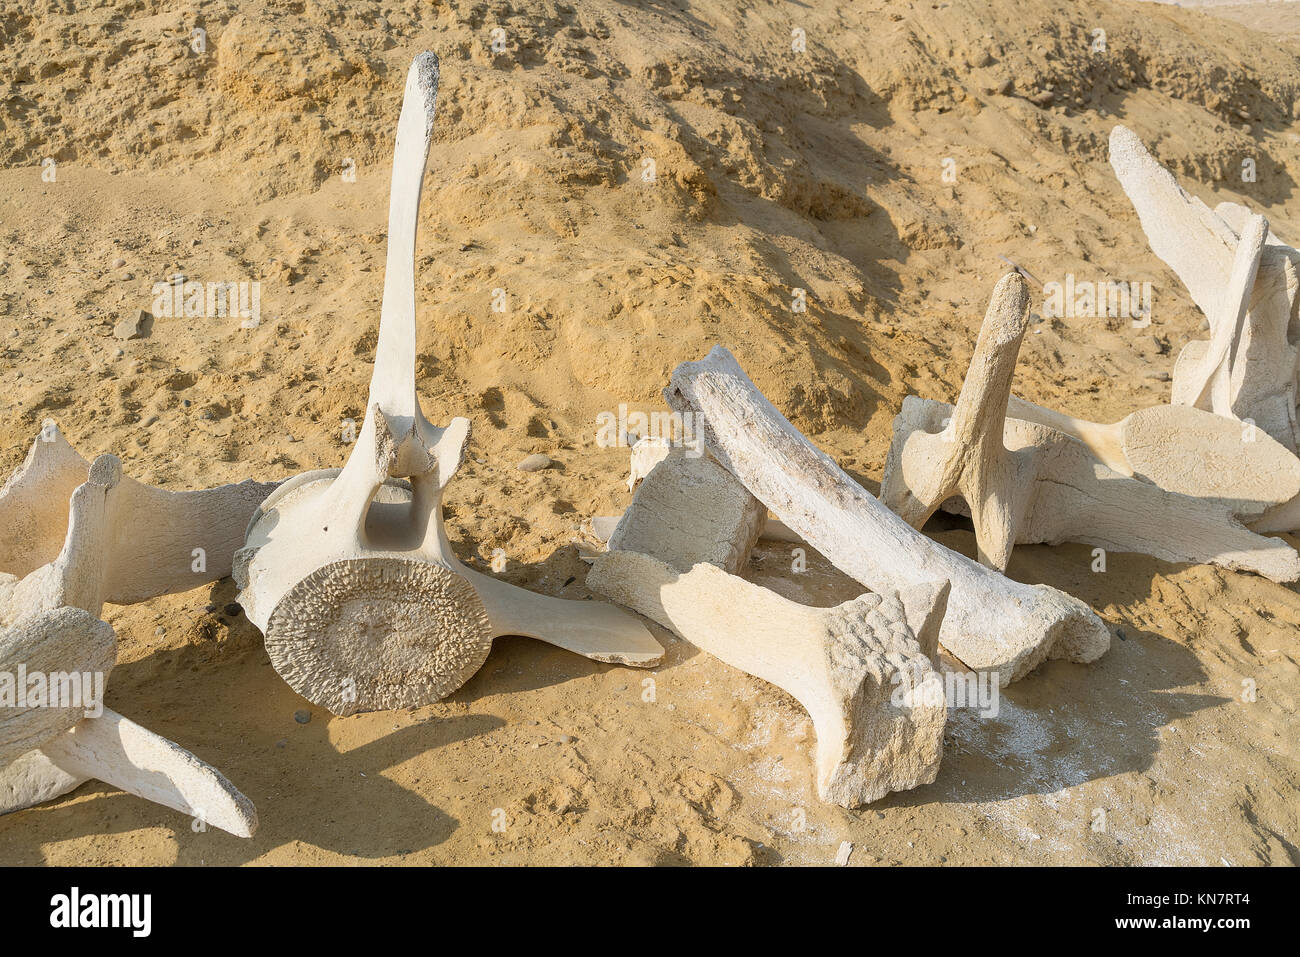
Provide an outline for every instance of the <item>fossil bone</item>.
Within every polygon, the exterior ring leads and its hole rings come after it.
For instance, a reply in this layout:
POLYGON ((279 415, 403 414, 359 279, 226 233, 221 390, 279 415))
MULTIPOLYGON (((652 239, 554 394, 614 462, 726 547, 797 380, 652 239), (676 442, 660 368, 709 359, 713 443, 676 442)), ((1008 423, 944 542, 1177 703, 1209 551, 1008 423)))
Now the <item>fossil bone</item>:
POLYGON ((792 530, 843 571, 875 592, 897 592, 916 583, 949 579, 952 588, 939 639, 952 654, 973 670, 996 672, 1001 685, 1016 680, 1050 657, 1092 662, 1108 649, 1109 630, 1083 602, 1048 586, 1017 583, 924 537, 868 493, 784 418, 750 380, 727 350, 718 345, 702 360, 677 366, 664 396, 675 411, 694 413, 709 452, 792 530))
MULTIPOLYGON (((216 770, 176 744, 137 725, 96 702, 93 715, 83 697, 74 708, 54 706, 52 699, 0 707, 0 814, 55 798, 93 777, 162 805, 187 813, 238 836, 250 837, 258 822, 253 804, 216 770)), ((20 674, 41 674, 52 696, 55 680, 61 688, 73 688, 79 676, 93 677, 101 694, 115 659, 116 641, 111 627, 97 619, 113 563, 122 551, 116 547, 124 501, 120 464, 114 456, 102 455, 89 466, 87 479, 70 496, 64 544, 55 559, 20 579, 0 573, 0 688, 20 674)))
POLYGON ((1211 324, 1211 340, 1190 343, 1181 351, 1174 369, 1173 402, 1205 408, 1222 415, 1253 422, 1293 453, 1300 447, 1296 416, 1297 338, 1297 264, 1300 254, 1270 235, 1261 217, 1243 216, 1241 207, 1220 205, 1215 211, 1182 189, 1171 174, 1158 163, 1132 131, 1117 125, 1110 136, 1110 163, 1136 210, 1153 252, 1175 271, 1211 324))
POLYGON ((216 827, 238 837, 249 838, 256 831, 258 820, 255 806, 217 770, 167 738, 150 731, 105 707, 101 716, 85 719, 0 769, 0 814, 27 808, 65 794, 89 780, 99 780, 134 795, 199 819, 202 824, 216 827))
MULTIPOLYGON (((759 533, 759 540, 777 541, 795 544, 806 544, 803 538, 788 527, 779 519, 769 513, 759 533)), ((599 542, 608 543, 618 525, 627 513, 626 509, 622 514, 611 516, 595 516, 591 518, 590 532, 599 542)))
POLYGON ((1116 424, 1107 425, 1076 418, 1030 403, 1012 394, 1008 404, 1008 417, 1044 425, 1081 441, 1100 462, 1121 475, 1138 478, 1168 490, 1229 504, 1237 518, 1250 519, 1300 494, 1300 460, 1263 431, 1252 430, 1236 420, 1185 405, 1164 405, 1135 411, 1116 424))
POLYGON ((622 550, 651 554, 684 572, 699 562, 707 562, 734 574, 744 566, 762 528, 767 511, 731 473, 704 454, 693 457, 677 449, 648 473, 609 540, 609 551, 622 550))
POLYGON ((657 464, 661 462, 671 453, 671 443, 667 439, 659 437, 644 437, 637 440, 631 450, 629 476, 627 482, 628 492, 632 491, 638 482, 645 478, 657 464))
MULTIPOLYGON (((725 662, 787 691, 809 712, 816 734, 816 784, 821 800, 851 808, 875 801, 888 793, 932 782, 938 773, 946 711, 942 681, 906 619, 902 600, 870 593, 831 608, 805 607, 704 562, 683 573, 654 557, 629 551, 613 551, 598 557, 587 580, 590 587, 639 612, 725 662)), ((925 631, 935 635, 944 612, 948 585, 942 582, 920 586, 926 596, 916 602, 925 631)))
POLYGON ((416 331, 414 273, 418 210, 436 102, 439 61, 425 52, 410 67, 397 131, 389 209, 388 249, 379 335, 366 418, 344 469, 309 472, 287 481, 253 516, 233 570, 245 612, 263 630, 274 667, 298 693, 336 713, 421 706, 458 689, 485 662, 493 637, 505 634, 527 635, 600 661, 651 667, 664 652, 641 622, 612 605, 537 595, 466 568, 454 556, 442 523, 441 500, 444 488, 459 467, 469 433, 470 421, 457 416, 444 428, 435 427, 424 417, 415 388, 416 331))
POLYGON ((1202 562, 1255 571, 1279 582, 1300 579, 1300 556, 1284 542, 1255 535, 1233 519, 1231 506, 1175 493, 1119 474, 1096 461, 1081 442, 1045 426, 1006 419, 1009 390, 1026 324, 1030 295, 1022 278, 1013 273, 1004 277, 995 288, 956 407, 907 397, 897 418, 881 487, 881 500, 917 529, 950 497, 961 496, 973 520, 980 561, 1004 570, 1015 543, 1081 541, 1119 551, 1138 551, 1172 561, 1202 562))
MULTIPOLYGON (((279 484, 249 481, 202 490, 169 492, 122 476, 116 484, 109 525, 99 545, 105 573, 97 600, 126 605, 170 593, 186 591, 230 575, 233 553, 242 543, 248 520, 260 502, 279 484)), ((26 459, 0 490, 0 572, 22 577, 55 560, 66 541, 71 496, 86 481, 92 465, 73 449, 54 423, 49 422, 34 441, 26 459)), ((97 612, 98 604, 90 599, 65 602, 97 612)))

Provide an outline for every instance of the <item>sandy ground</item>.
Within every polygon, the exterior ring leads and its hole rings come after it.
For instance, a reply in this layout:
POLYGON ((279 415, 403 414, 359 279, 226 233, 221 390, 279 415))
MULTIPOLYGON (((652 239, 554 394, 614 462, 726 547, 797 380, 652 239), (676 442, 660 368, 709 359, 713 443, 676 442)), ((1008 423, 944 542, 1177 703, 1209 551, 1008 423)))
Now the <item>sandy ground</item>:
MULTIPOLYGON (((1174 275, 1154 257, 1105 159, 1112 124, 1131 125, 1194 194, 1262 209, 1283 238, 1300 238, 1300 4, 1207 10, 1112 2, 649 2, 524 0, 496 11, 484 4, 356 2, 53 5, 0 1, 0 396, 0 472, 17 467, 44 419, 55 419, 82 454, 114 451, 133 477, 177 490, 342 464, 341 421, 363 415, 382 286, 390 143, 406 67, 418 50, 439 53, 443 80, 418 251, 419 385, 430 420, 473 419, 472 455, 448 491, 448 527, 460 557, 480 563, 502 548, 509 580, 546 593, 583 598, 585 520, 626 506, 627 451, 596 446, 597 415, 623 404, 651 411, 672 367, 725 343, 783 413, 874 491, 902 396, 956 397, 989 291, 1011 257, 1041 280, 1152 281, 1155 321, 1145 330, 1108 318, 1038 319, 1023 348, 1015 389, 1030 400, 1107 422, 1167 398, 1174 355, 1205 323, 1174 275), (157 318, 148 338, 119 342, 112 324, 152 304, 152 285, 179 271, 198 281, 262 282, 261 325, 249 330, 230 318, 157 318), (537 450, 559 463, 538 474, 514 466, 537 450), (794 288, 807 290, 808 313, 790 311, 794 288)), ((523 638, 500 639, 484 669, 449 700, 419 710, 332 718, 295 695, 273 671, 254 627, 224 611, 233 583, 105 612, 121 641, 107 703, 217 765, 258 805, 261 830, 245 842, 99 784, 0 820, 0 863, 829 863, 849 840, 854 864, 1294 864, 1300 862, 1298 590, 1246 575, 1113 553, 1099 575, 1087 546, 1018 547, 1008 574, 1061 588, 1089 602, 1117 631, 1110 653, 1092 666, 1050 663, 1004 692, 996 719, 954 709, 938 781, 856 812, 820 805, 812 791, 812 725, 791 698, 656 630, 670 652, 653 673, 601 665, 523 638)), ((792 574, 788 546, 763 544, 748 574, 793 598, 830 605, 862 590, 814 555, 806 573, 792 574)), ((971 532, 946 519, 927 531, 970 555, 971 532)))

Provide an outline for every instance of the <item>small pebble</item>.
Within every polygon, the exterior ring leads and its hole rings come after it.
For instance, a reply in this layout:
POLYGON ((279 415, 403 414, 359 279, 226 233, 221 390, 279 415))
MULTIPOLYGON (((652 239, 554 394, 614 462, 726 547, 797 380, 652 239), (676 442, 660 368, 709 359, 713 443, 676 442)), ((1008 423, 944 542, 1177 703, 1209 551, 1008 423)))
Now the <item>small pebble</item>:
POLYGON ((553 465, 553 461, 546 455, 542 453, 535 453, 522 460, 517 467, 519 471, 534 472, 547 469, 553 465))
POLYGON ((148 336, 153 319, 150 313, 144 310, 137 310, 136 313, 121 320, 114 326, 113 333, 114 337, 120 340, 134 340, 148 336))
POLYGON ((204 612, 208 614, 214 614, 217 610, 217 606, 214 604, 209 604, 205 606, 204 612))
POLYGON ((576 738, 571 735, 565 734, 558 737, 558 742, 562 744, 570 744, 575 742, 576 738))
POLYGON ((126 265, 125 259, 119 257, 113 261, 112 268, 116 269, 120 269, 126 265))
POLYGON ((230 602, 225 605, 223 610, 226 615, 232 617, 236 617, 240 615, 243 610, 241 605, 236 602, 230 602))
POLYGON ((296 711, 293 716, 295 722, 306 725, 311 719, 311 714, 309 710, 301 709, 296 711))
POLYGON ((161 636, 165 635, 166 631, 165 627, 160 625, 155 628, 154 634, 157 636, 161 636))

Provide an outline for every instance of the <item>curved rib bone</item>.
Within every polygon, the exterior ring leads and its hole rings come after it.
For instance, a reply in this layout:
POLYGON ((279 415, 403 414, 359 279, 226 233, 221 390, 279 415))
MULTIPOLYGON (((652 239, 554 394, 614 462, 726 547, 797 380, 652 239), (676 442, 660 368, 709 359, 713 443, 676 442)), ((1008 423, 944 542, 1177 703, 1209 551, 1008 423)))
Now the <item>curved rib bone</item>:
POLYGON ((949 579, 952 589, 940 637, 944 646, 971 669, 997 672, 1002 686, 1021 677, 1051 656, 1087 662, 1098 658, 1109 646, 1109 630, 1084 603, 1051 587, 1016 583, 924 537, 868 493, 787 421, 758 390, 727 350, 717 345, 704 360, 677 366, 664 397, 676 411, 692 411, 702 423, 707 450, 790 528, 842 570, 876 592, 898 591, 914 583, 949 579))
POLYGON ((415 331, 414 267, 419 201, 436 103, 439 61, 432 53, 418 55, 409 71, 397 132, 389 212, 389 246, 378 344, 365 421, 344 469, 309 472, 285 483, 253 516, 233 570, 247 616, 265 633, 267 650, 276 669, 298 693, 340 715, 383 708, 415 707, 437 700, 461 686, 483 664, 495 635, 525 634, 598 660, 650 667, 662 658, 663 650, 639 621, 611 606, 541 596, 470 571, 455 558, 443 526, 441 504, 443 489, 459 467, 469 435, 470 420, 457 416, 443 429, 428 423, 415 390, 415 331))
POLYGON ((971 512, 981 561, 1003 570, 1016 543, 1081 541, 1120 551, 1139 551, 1172 561, 1208 562, 1257 572, 1279 582, 1300 579, 1300 556, 1282 541, 1254 535, 1234 520, 1230 506, 1174 493, 1115 472, 1095 460, 1084 445, 1050 427, 1006 419, 1007 396, 1025 326, 1029 290, 1014 272, 999 281, 981 329, 976 349, 956 408, 907 396, 896 422, 881 488, 881 500, 917 529, 949 498, 960 495, 971 512))
MULTIPOLYGON (((704 562, 683 573, 649 555, 615 550, 597 558, 588 579, 588 586, 637 611, 727 663, 789 692, 808 712, 815 726, 817 790, 821 800, 851 808, 875 801, 887 794, 932 782, 938 772, 946 713, 942 682, 906 620, 902 601, 870 593, 829 609, 800 605, 704 562)), ((922 615, 932 632, 943 614, 948 584, 942 581, 927 588, 928 604, 922 615)))

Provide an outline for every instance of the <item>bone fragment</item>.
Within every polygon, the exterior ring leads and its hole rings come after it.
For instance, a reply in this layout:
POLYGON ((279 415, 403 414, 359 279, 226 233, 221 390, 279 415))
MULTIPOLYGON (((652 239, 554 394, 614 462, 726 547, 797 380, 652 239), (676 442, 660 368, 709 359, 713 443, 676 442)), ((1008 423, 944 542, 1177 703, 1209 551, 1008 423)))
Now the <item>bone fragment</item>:
POLYGON ((1254 571, 1280 582, 1300 579, 1300 556, 1282 541, 1255 535, 1235 520, 1229 506, 1172 492, 1116 473, 1096 460, 1082 443, 1045 426, 1006 419, 1007 397, 1027 319, 1028 289, 1018 274, 1008 274, 996 286, 956 408, 907 396, 898 416, 881 486, 881 500, 917 529, 947 500, 957 495, 965 502, 974 524, 979 558, 994 568, 1005 569, 1015 543, 1080 541, 1119 551, 1138 551, 1170 561, 1192 561, 1254 571))
POLYGON ((879 502, 797 431, 756 388, 727 350, 716 346, 704 360, 678 366, 664 395, 674 410, 695 414, 709 452, 794 531, 839 568, 876 592, 897 592, 912 584, 948 579, 952 589, 939 638, 944 647, 973 670, 996 672, 1002 686, 1019 678, 1051 656, 1086 662, 1098 658, 1109 646, 1109 630, 1085 604, 1051 587, 1017 583, 926 538, 879 502))
POLYGON ((733 475, 706 455, 691 456, 677 449, 650 471, 637 491, 634 500, 610 538, 609 549, 641 552, 655 556, 684 572, 700 562, 707 562, 734 574, 744 566, 762 528, 767 510, 733 475))
MULTIPOLYGON (((651 556, 615 550, 597 558, 588 579, 590 587, 639 612, 725 662, 785 690, 809 712, 816 734, 816 783, 820 800, 852 808, 875 801, 888 793, 932 782, 938 773, 946 711, 942 682, 906 621, 901 601, 870 593, 827 610, 800 605, 704 562, 683 573, 651 556)), ((947 583, 939 583, 929 591, 931 605, 921 618, 941 617, 947 583)))

